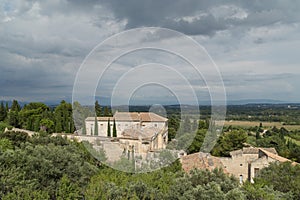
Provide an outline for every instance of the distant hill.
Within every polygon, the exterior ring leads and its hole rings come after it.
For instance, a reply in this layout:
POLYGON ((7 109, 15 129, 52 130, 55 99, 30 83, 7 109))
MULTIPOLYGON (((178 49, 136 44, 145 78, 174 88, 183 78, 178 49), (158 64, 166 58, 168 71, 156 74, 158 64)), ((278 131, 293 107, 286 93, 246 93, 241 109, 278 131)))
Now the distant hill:
MULTIPOLYGON (((276 104, 299 104, 300 102, 296 102, 290 101, 292 102, 278 100, 270 99, 241 99, 239 100, 227 100, 227 105, 234 105, 263 104, 271 104, 269 105, 276 104)), ((102 106, 106 106, 111 104, 109 103, 111 103, 109 98, 106 98, 96 97, 97 101, 98 99, 99 101, 102 106)), ((155 104, 160 104, 164 106, 173 107, 180 107, 180 105, 178 102, 174 103, 170 102, 158 102, 155 104)), ((146 100, 142 102, 137 102, 137 104, 133 105, 133 104, 129 106, 145 107, 148 107, 152 105, 152 103, 148 102, 146 100)), ((60 104, 61 99, 56 101, 40 101, 51 107, 54 107, 60 104)), ((212 102, 208 101, 200 101, 199 104, 201 106, 210 106, 212 102)), ((4 103, 8 102, 9 106, 12 104, 12 100, 1 100, 0 98, 0 102, 3 101, 4 103)), ((20 101, 18 100, 19 104, 22 106, 29 103, 31 102, 20 101)), ((115 107, 118 107, 123 108, 128 106, 120 105, 119 105, 115 107)), ((182 104, 181 106, 196 106, 194 105, 182 104)), ((70 102, 71 104, 72 100, 73 99, 67 99, 64 101, 70 102)), ((220 105, 222 103, 217 101, 216 100, 216 105, 220 105)))
POLYGON ((243 99, 241 100, 229 100, 227 101, 227 105, 238 105, 255 104, 281 104, 292 103, 290 102, 277 100, 269 99, 243 99))

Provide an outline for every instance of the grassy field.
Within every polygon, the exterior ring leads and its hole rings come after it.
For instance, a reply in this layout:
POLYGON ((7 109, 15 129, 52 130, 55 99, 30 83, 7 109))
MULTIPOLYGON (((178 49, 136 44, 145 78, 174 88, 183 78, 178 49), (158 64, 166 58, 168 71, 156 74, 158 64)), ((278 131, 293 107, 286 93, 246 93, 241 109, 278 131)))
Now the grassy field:
POLYGON ((290 141, 300 146, 300 141, 294 139, 287 136, 283 137, 288 141, 290 141))
MULTIPOLYGON (((246 127, 244 128, 259 126, 261 122, 259 121, 235 121, 231 120, 229 121, 225 121, 225 126, 233 126, 246 127)), ((278 128, 284 127, 285 128, 288 130, 300 130, 300 125, 283 125, 282 123, 278 122, 262 122, 263 129, 264 128, 271 128, 275 126, 278 128)))

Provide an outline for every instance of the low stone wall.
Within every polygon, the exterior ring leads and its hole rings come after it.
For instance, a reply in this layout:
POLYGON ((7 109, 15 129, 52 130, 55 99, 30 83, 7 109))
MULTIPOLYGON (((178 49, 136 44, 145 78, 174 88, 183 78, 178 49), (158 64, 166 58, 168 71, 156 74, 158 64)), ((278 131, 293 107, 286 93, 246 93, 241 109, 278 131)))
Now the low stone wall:
POLYGON ((39 133, 35 132, 23 129, 15 128, 13 128, 10 130, 7 128, 6 127, 4 132, 14 131, 17 132, 23 132, 28 134, 28 136, 32 137, 34 135, 39 133))

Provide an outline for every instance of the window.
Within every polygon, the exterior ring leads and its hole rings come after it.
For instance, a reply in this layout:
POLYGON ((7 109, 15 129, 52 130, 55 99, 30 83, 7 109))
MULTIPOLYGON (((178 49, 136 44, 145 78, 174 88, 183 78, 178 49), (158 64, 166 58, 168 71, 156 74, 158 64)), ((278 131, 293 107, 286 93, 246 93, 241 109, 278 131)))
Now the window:
POLYGON ((154 124, 155 127, 157 127, 157 124, 154 124))
POLYGON ((99 124, 102 126, 103 126, 103 124, 99 124))
POLYGON ((243 175, 240 175, 240 183, 243 183, 243 175))
POLYGON ((243 164, 240 164, 240 166, 243 166, 243 164))

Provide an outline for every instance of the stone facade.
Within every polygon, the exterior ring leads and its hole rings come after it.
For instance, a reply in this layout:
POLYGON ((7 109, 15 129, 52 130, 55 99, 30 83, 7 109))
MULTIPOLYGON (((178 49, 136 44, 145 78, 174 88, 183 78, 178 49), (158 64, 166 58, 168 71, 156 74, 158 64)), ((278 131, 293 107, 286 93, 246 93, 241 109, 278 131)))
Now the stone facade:
POLYGON ((182 166, 183 170, 187 172, 188 172, 196 168, 199 169, 206 169, 211 171, 217 168, 219 168, 223 169, 224 173, 228 173, 226 169, 224 167, 222 163, 218 157, 211 156, 209 153, 205 153, 199 152, 201 153, 198 153, 182 156, 180 159, 182 166))
MULTIPOLYGON (((97 117, 98 130, 98 134, 95 134, 95 117, 88 117, 85 121, 86 131, 86 135, 80 135, 77 137, 86 139, 91 143, 95 143, 96 139, 100 145, 102 145, 107 154, 114 154, 113 149, 119 152, 133 152, 137 155, 144 157, 146 156, 148 152, 153 152, 158 150, 165 149, 168 141, 168 127, 167 123, 168 119, 160 116, 154 113, 148 112, 116 112, 113 117, 97 117), (109 125, 111 134, 112 136, 113 130, 113 126, 114 122, 116 126, 117 137, 108 137, 107 131, 109 125), (114 146, 110 148, 110 143, 114 146)), ((110 160, 109 155, 107 155, 110 160)))
MULTIPOLYGON (((231 157, 229 158, 219 158, 223 164, 225 169, 239 179, 241 183, 247 180, 253 183, 253 179, 262 168, 268 167, 270 163, 275 162, 293 162, 283 157, 279 156, 274 148, 260 148, 248 147, 240 150, 234 151, 230 153, 231 157)), ((294 161, 293 164, 297 164, 294 161)))
POLYGON ((185 156, 181 158, 181 162, 184 170, 187 171, 191 170, 193 168, 203 169, 207 169, 211 170, 217 167, 223 169, 225 173, 231 174, 240 180, 240 184, 247 180, 253 183, 253 179, 262 168, 268 167, 270 163, 275 162, 292 162, 292 164, 298 164, 283 157, 279 156, 274 148, 263 148, 245 147, 245 148, 235 151, 230 152, 230 157, 214 157, 209 154, 199 153, 194 154, 185 156), (187 161, 189 157, 194 159, 187 161))
MULTIPOLYGON (((108 124, 109 122, 110 129, 112 134, 114 121, 115 121, 116 125, 117 137, 123 137, 122 133, 126 130, 139 130, 143 131, 144 130, 153 128, 158 130, 167 129, 167 123, 168 119, 151 112, 116 112, 113 117, 97 117, 98 131, 98 135, 96 136, 100 136, 107 137, 108 124)), ((88 117, 85 121, 86 131, 86 135, 91 135, 91 136, 95 135, 95 117, 88 117)))

